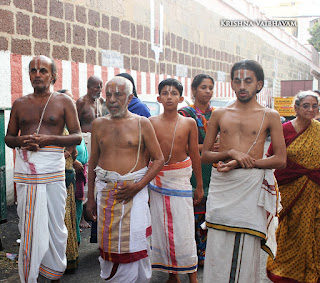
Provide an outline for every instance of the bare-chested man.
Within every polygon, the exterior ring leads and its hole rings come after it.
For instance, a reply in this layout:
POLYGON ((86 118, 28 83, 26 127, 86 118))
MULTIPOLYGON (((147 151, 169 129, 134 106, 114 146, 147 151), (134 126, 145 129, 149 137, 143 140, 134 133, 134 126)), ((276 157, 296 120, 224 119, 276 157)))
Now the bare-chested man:
POLYGON ((19 274, 22 282, 36 282, 39 273, 55 282, 59 282, 59 278, 63 275, 66 267, 66 258, 67 230, 64 222, 66 197, 64 147, 80 144, 81 140, 81 133, 76 108, 72 100, 64 94, 50 91, 50 87, 56 80, 57 71, 54 61, 44 56, 37 56, 30 62, 29 69, 30 80, 35 92, 19 98, 13 104, 5 142, 10 148, 16 148, 16 155, 14 179, 17 185, 18 214, 20 219, 19 225, 21 236, 21 240, 19 256, 19 274), (62 136, 65 124, 69 131, 70 135, 62 136))
POLYGON ((147 118, 139 116, 128 111, 128 106, 132 98, 132 85, 130 81, 121 77, 115 77, 106 84, 106 105, 110 114, 95 120, 92 124, 92 149, 89 167, 89 187, 87 207, 88 216, 95 217, 96 205, 94 195, 94 184, 98 193, 97 197, 98 227, 98 241, 100 248, 100 255, 101 277, 109 282, 149 282, 151 275, 151 266, 148 254, 148 245, 147 238, 151 233, 150 212, 149 214, 147 184, 157 175, 164 163, 164 159, 152 125, 147 118), (147 169, 147 161, 144 157, 147 149, 153 162, 151 166, 147 169))
POLYGON ((231 70, 231 85, 237 97, 236 102, 227 107, 218 109, 213 112, 209 122, 208 131, 205 139, 201 158, 203 163, 214 163, 218 169, 213 168, 207 203, 206 219, 208 230, 207 248, 204 269, 204 282, 247 282, 260 282, 260 277, 260 246, 265 243, 267 232, 267 215, 276 215, 277 199, 272 171, 266 169, 277 168, 284 168, 286 164, 286 151, 279 114, 274 110, 262 107, 257 101, 256 95, 263 88, 264 80, 263 68, 256 62, 252 60, 244 60, 234 64, 231 70), (271 157, 263 159, 264 145, 268 132, 270 132, 275 154, 271 157), (219 152, 211 152, 216 136, 220 131, 220 145, 219 152))
POLYGON ((158 116, 149 118, 154 127, 156 134, 166 161, 165 165, 157 176, 149 185, 150 191, 150 206, 153 232, 151 237, 152 247, 152 266, 154 269, 169 273, 168 283, 181 282, 179 278, 178 274, 188 274, 191 283, 197 283, 197 269, 198 261, 196 244, 195 239, 194 215, 192 195, 192 187, 190 181, 192 170, 194 170, 197 186, 194 193, 194 203, 199 204, 204 196, 200 157, 198 146, 198 132, 196 123, 192 118, 180 116, 177 111, 178 103, 183 101, 183 86, 177 79, 169 78, 162 81, 159 85, 159 91, 158 102, 162 103, 164 109, 164 113, 158 116))
POLYGON ((90 143, 90 137, 92 123, 94 119, 103 115, 103 106, 105 102, 101 96, 101 92, 103 87, 103 82, 99 77, 95 76, 91 76, 88 80, 87 85, 87 94, 79 98, 76 103, 81 129, 86 143, 89 156, 90 158, 90 152, 91 148, 90 143), (89 137, 87 138, 86 133, 88 133, 89 137))
MULTIPOLYGON (((83 137, 87 148, 88 155, 88 159, 90 159, 91 147, 91 128, 93 120, 99 117, 103 116, 104 112, 105 102, 101 95, 103 84, 102 80, 96 76, 90 76, 87 82, 87 94, 79 98, 76 103, 78 114, 79 119, 83 137)), ((90 242, 96 242, 96 227, 94 223, 93 224, 91 237, 90 242)), ((90 228, 90 224, 85 221, 84 216, 81 217, 80 226, 82 228, 90 228)), ((86 202, 88 186, 87 182, 84 189, 85 193, 84 198, 85 198, 84 203, 86 202)))

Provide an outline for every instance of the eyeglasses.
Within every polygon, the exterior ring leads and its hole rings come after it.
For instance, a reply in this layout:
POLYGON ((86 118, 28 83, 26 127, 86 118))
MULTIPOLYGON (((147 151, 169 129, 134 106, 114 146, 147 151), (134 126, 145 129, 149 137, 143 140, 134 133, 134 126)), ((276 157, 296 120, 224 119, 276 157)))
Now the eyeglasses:
POLYGON ((304 109, 308 110, 306 109, 310 109, 310 107, 314 110, 319 109, 319 105, 317 104, 312 104, 312 105, 308 103, 303 104, 301 105, 304 109))

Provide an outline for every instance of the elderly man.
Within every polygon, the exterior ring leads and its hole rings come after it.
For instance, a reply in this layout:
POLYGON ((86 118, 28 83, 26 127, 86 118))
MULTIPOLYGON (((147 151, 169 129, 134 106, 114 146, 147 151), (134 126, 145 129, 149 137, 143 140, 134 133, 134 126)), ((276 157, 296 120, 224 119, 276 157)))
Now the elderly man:
POLYGON ((264 75, 262 67, 256 62, 252 60, 244 60, 234 64, 231 70, 231 85, 237 97, 236 101, 229 106, 215 110, 211 116, 203 146, 201 161, 208 164, 217 163, 217 169, 213 168, 208 196, 206 218, 208 233, 206 253, 204 268, 204 282, 259 282, 260 246, 265 244, 268 224, 267 215, 275 215, 277 211, 277 195, 272 171, 267 169, 286 167, 286 152, 279 114, 274 110, 263 107, 257 102, 256 95, 263 89, 264 75), (274 156, 263 159, 264 145, 268 133, 270 133, 274 149, 274 156), (218 131, 220 134, 220 146, 218 152, 212 151, 218 131))
POLYGON ((81 133, 75 106, 72 100, 64 94, 50 91, 50 86, 56 82, 56 67, 54 61, 44 56, 37 56, 30 62, 29 69, 30 80, 35 92, 17 99, 13 104, 5 142, 10 148, 16 148, 16 155, 14 179, 17 185, 18 214, 20 219, 19 225, 21 236, 21 240, 19 256, 19 273, 22 282, 36 283, 39 273, 55 282, 59 282, 59 278, 63 275, 66 267, 66 258, 67 230, 64 223, 66 194, 65 179, 65 170, 64 147, 80 144, 81 140, 81 133), (70 135, 62 136, 65 124, 69 131, 70 135))
POLYGON ((76 103, 81 129, 86 143, 89 156, 90 156, 90 152, 91 148, 90 143, 91 128, 93 120, 98 117, 101 117, 103 113, 103 106, 105 102, 101 96, 101 92, 103 87, 103 82, 99 77, 95 76, 91 76, 87 82, 87 94, 79 98, 76 103))
MULTIPOLYGON (((105 102, 101 95, 103 84, 102 79, 96 76, 90 76, 87 82, 87 94, 79 98, 76 103, 77 110, 84 141, 86 146, 88 155, 88 159, 90 159, 91 145, 91 127, 92 123, 95 118, 103 116, 105 106, 105 102)), ((91 233, 91 237, 90 242, 97 243, 97 226, 93 222, 91 233)), ((80 223, 80 228, 90 228, 90 224, 86 222, 83 215, 82 215, 80 223)), ((85 204, 87 200, 87 196, 88 186, 86 181, 84 188, 84 200, 83 204, 85 204)), ((86 173, 87 164, 85 164, 84 169, 86 173)))
POLYGON ((148 196, 147 185, 157 174, 164 164, 164 159, 152 125, 147 118, 139 116, 128 111, 128 106, 132 98, 132 85, 130 81, 121 77, 115 77, 106 84, 106 105, 110 114, 95 120, 92 124, 92 148, 89 169, 89 186, 87 210, 89 216, 95 219, 96 207, 94 195, 94 183, 97 189, 98 233, 98 241, 100 248, 100 255, 101 277, 109 282, 149 282, 152 273, 150 260, 148 254, 149 249, 147 239, 151 232, 150 216, 148 204, 148 196), (147 150, 153 162, 147 169, 147 162, 144 155, 147 150))

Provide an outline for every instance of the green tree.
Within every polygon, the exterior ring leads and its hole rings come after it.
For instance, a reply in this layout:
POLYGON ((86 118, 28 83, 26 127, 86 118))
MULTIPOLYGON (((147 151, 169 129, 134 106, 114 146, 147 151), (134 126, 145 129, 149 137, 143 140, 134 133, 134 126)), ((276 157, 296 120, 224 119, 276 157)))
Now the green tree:
POLYGON ((311 36, 312 37, 308 40, 311 45, 319 52, 320 52, 320 24, 318 23, 316 23, 313 27, 309 29, 309 32, 311 36))

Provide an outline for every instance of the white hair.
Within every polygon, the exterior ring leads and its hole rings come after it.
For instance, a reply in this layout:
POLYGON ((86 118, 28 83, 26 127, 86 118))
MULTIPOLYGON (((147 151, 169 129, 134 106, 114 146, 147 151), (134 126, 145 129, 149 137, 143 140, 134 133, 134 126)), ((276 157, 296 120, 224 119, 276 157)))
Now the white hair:
POLYGON ((105 90, 107 93, 107 87, 106 89, 107 84, 111 83, 111 82, 116 84, 120 86, 123 85, 125 86, 124 91, 126 93, 127 97, 131 94, 133 94, 133 86, 130 80, 127 79, 123 77, 119 76, 116 76, 113 78, 105 84, 105 90))
POLYGON ((310 96, 316 98, 318 105, 319 103, 319 97, 316 93, 311 90, 307 90, 309 91, 301 91, 296 95, 295 100, 295 106, 300 106, 301 101, 308 96, 310 96))

